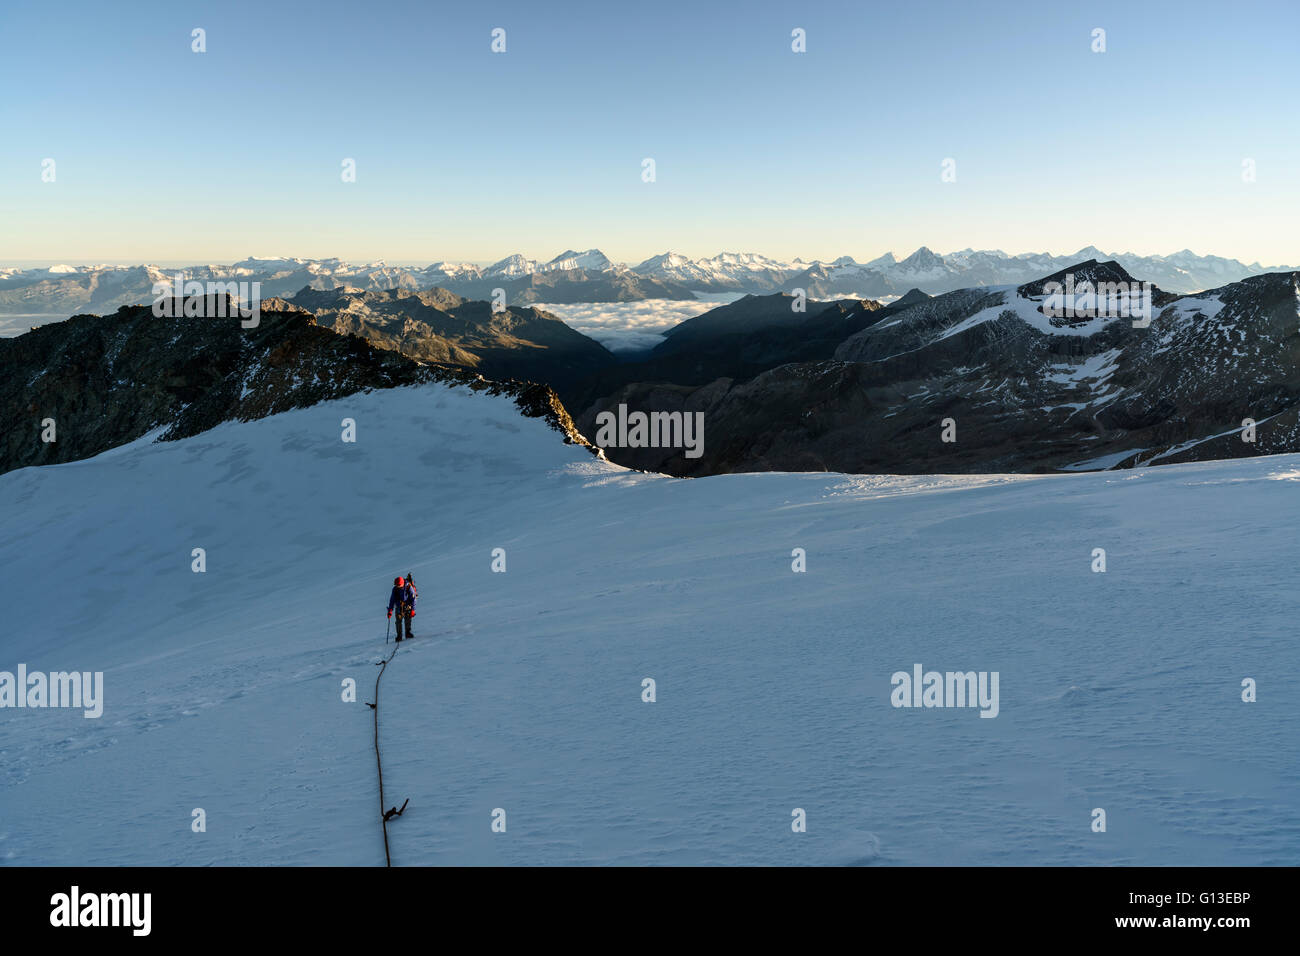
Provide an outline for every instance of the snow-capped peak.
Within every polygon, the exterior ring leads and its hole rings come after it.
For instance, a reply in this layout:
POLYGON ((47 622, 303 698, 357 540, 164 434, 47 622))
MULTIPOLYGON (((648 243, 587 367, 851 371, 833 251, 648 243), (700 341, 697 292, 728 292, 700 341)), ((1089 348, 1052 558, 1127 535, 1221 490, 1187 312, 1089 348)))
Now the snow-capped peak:
POLYGON ((489 276, 515 277, 530 274, 536 271, 537 267, 536 260, 529 259, 521 254, 512 254, 491 265, 484 271, 484 275, 489 276))
POLYGON ((538 267, 538 271, 572 270, 595 271, 605 271, 613 268, 613 263, 598 249, 590 249, 583 252, 567 250, 546 263, 538 267))

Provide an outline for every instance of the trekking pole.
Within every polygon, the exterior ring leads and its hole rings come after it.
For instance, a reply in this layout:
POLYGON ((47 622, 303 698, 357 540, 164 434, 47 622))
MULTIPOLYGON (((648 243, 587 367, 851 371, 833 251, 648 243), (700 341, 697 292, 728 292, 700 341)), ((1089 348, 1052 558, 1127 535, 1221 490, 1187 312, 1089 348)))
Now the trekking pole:
POLYGON ((385 643, 388 643, 389 636, 389 632, 391 629, 391 618, 389 618, 386 627, 386 632, 385 643))

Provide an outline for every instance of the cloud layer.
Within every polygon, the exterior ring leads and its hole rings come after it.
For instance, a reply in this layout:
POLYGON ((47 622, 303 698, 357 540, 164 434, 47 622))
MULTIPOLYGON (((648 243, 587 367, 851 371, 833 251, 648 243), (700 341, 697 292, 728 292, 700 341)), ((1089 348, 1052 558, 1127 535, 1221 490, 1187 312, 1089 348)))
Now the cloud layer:
POLYGON ((613 352, 629 352, 649 349, 661 342, 663 333, 681 322, 741 297, 737 292, 716 294, 703 294, 695 301, 656 299, 627 302, 559 304, 536 304, 538 308, 554 315, 573 328, 594 339, 613 352))

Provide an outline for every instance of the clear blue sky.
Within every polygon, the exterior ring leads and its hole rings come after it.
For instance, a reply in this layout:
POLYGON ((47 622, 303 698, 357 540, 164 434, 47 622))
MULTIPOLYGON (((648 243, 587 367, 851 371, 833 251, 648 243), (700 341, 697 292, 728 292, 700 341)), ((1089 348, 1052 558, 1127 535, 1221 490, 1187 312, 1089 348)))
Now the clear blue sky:
POLYGON ((613 258, 634 262, 669 248, 692 256, 748 249, 779 257, 827 258, 970 247, 1065 253, 1091 243, 1111 252, 1168 253, 1185 247, 1272 265, 1300 261, 1299 2, 1274 2, 769 2, 300 2, 2 2, 0 15, 0 259, 226 261, 252 254, 408 261, 491 260, 516 251, 539 257, 597 245, 613 258), (507 29, 507 53, 488 50, 494 26, 507 29), (207 53, 190 52, 193 27, 207 30, 207 53), (789 50, 794 27, 807 30, 807 54, 789 50), (344 157, 357 160, 357 183, 339 181, 344 157), (641 182, 642 157, 657 160, 657 182, 641 182), (1094 27, 1107 30, 1107 53, 1090 51, 1094 27), (956 159, 957 182, 940 182, 941 161, 956 159), (40 182, 41 160, 57 162, 57 182, 40 182), (1256 162, 1257 182, 1241 182, 1245 158, 1256 162))

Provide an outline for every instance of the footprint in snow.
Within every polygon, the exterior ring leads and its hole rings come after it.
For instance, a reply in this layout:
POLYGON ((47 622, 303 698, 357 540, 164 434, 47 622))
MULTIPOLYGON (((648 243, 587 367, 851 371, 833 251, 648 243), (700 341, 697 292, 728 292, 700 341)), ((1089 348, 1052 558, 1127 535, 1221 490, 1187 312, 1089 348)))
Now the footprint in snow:
POLYGON ((861 866, 874 864, 880 856, 881 844, 880 838, 875 834, 867 831, 854 831, 834 847, 832 858, 835 864, 845 866, 861 866))
POLYGON ((1090 690, 1076 685, 1073 685, 1062 693, 1058 699, 1068 706, 1074 707, 1083 706, 1089 703, 1093 695, 1090 690))

